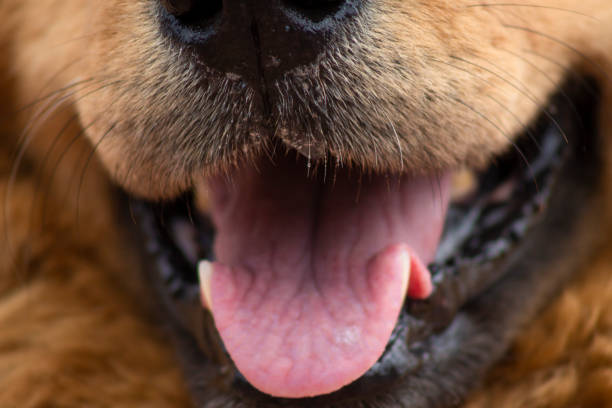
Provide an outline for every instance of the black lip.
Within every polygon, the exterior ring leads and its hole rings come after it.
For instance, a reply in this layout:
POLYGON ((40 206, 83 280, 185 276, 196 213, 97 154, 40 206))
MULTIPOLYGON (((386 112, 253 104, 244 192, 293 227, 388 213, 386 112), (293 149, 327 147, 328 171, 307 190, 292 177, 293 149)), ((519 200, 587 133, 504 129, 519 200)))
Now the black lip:
MULTIPOLYGON (((176 284, 174 296, 168 296, 168 283, 160 282, 160 277, 172 278, 174 269, 195 270, 194 266, 177 256, 177 250, 164 233, 157 215, 161 207, 170 215, 177 206, 183 208, 189 201, 188 197, 169 205, 137 202, 133 205, 152 254, 156 257, 158 273, 154 277, 165 311, 171 315, 175 333, 188 371, 193 371, 193 391, 203 401, 210 400, 211 392, 220 402, 249 401, 255 406, 349 406, 357 400, 370 401, 392 399, 418 407, 436 406, 442 402, 454 404, 502 353, 513 334, 570 275, 574 265, 570 262, 556 266, 554 278, 544 282, 540 271, 547 265, 556 265, 560 251, 578 251, 584 245, 574 248, 573 233, 579 226, 578 218, 567 215, 584 211, 591 205, 592 188, 597 185, 600 163, 597 155, 595 114, 599 96, 593 83, 588 82, 586 86, 574 83, 564 86, 561 95, 573 95, 571 102, 562 96, 553 98, 550 106, 556 106, 556 125, 545 114, 527 133, 542 135, 561 127, 566 133, 557 137, 569 138, 562 167, 554 171, 556 175, 530 173, 529 177, 552 181, 536 186, 545 189, 546 204, 535 209, 529 231, 496 231, 502 236, 500 244, 487 250, 480 260, 468 259, 461 265, 434 264, 436 288, 434 296, 425 302, 408 302, 383 357, 368 373, 354 383, 331 395, 305 400, 284 400, 271 398, 256 391, 240 376, 224 353, 222 344, 214 332, 210 319, 192 299, 198 299, 197 291, 176 284), (501 244, 506 244, 506 250, 498 251, 501 244), (551 239, 549 231, 554 231, 555 239, 551 239)), ((532 145, 527 134, 517 147, 522 153, 532 145)), ((479 253, 477 244, 471 250, 479 253)), ((532 184, 524 183, 530 189, 534 188, 532 184)))

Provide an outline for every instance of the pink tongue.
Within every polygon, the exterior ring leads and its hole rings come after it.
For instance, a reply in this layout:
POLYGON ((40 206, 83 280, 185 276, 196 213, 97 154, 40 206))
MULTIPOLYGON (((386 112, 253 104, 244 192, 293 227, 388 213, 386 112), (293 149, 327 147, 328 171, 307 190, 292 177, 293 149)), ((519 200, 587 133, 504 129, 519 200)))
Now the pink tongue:
POLYGON ((417 298, 427 297, 431 290, 430 274, 423 265, 433 260, 447 207, 447 183, 445 179, 403 177, 401 181, 379 177, 353 183, 345 173, 327 184, 305 177, 305 166, 285 163, 280 166, 240 171, 230 181, 217 179, 209 181, 213 220, 217 229, 215 251, 218 261, 214 263, 211 284, 211 308, 217 328, 228 351, 238 369, 255 388, 274 396, 292 398, 314 396, 332 392, 362 376, 382 355, 402 306, 408 284, 408 295, 417 298), (405 282, 405 271, 410 266, 409 283, 405 282))

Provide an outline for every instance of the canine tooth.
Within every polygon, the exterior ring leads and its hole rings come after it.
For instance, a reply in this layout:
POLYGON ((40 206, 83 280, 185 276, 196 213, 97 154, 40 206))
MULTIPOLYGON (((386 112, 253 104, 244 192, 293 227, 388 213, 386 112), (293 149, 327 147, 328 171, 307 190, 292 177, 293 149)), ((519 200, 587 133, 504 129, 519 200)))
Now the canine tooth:
POLYGON ((198 265, 198 273, 200 285, 200 288, 203 306, 211 310, 212 305, 211 300, 211 282, 213 270, 213 267, 211 262, 203 260, 198 265))

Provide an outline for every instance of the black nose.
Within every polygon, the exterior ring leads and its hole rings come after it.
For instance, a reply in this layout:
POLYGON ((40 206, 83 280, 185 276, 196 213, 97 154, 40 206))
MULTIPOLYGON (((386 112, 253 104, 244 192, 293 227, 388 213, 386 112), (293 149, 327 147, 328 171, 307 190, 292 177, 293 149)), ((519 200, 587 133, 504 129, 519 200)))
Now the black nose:
POLYGON ((160 0, 164 25, 177 41, 192 48, 199 62, 218 71, 235 74, 249 82, 265 80, 269 81, 296 67, 310 64, 345 31, 350 29, 350 22, 359 11, 361 0, 160 0))

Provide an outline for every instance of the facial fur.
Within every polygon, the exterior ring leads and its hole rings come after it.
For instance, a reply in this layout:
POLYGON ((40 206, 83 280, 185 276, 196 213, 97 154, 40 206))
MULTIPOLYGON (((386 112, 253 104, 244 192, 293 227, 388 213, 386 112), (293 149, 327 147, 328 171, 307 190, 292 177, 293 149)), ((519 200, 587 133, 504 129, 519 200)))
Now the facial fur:
MULTIPOLYGON (((607 0, 551 0, 483 3, 465 0, 365 0, 358 16, 333 34, 324 51, 314 61, 256 85, 240 76, 209 67, 189 46, 178 45, 164 32, 158 0, 87 2, 72 0, 4 0, 0 5, 0 85, 9 105, 0 110, 7 136, 0 144, 6 151, 19 148, 38 176, 35 186, 49 184, 49 196, 65 194, 76 202, 56 211, 66 213, 69 225, 74 212, 114 214, 114 194, 106 179, 135 195, 153 200, 170 199, 195 187, 205 176, 228 173, 247 162, 256 163, 277 148, 296 151, 316 166, 346 167, 370 174, 431 174, 464 167, 481 169, 510 147, 517 136, 543 111, 549 98, 569 76, 590 76, 601 86, 604 107, 611 97, 612 47, 612 7, 607 0), (82 207, 77 203, 82 195, 89 195, 82 207), (73 179, 72 187, 55 186, 73 179), (72 177, 85 169, 89 176, 72 177)), ((142 283, 132 277, 125 290, 129 293, 143 293, 142 283)), ((600 187, 602 202, 607 202, 608 187, 600 187)), ((13 166, 3 170, 7 175, 23 171, 13 166)), ((610 128, 602 117, 602 140, 610 128)), ((15 247, 29 238, 19 233, 15 247)), ((114 275, 121 276, 122 266, 113 265, 114 275)), ((109 216, 109 225, 118 222, 109 216)), ((264 58, 261 64, 274 64, 264 58)))
POLYGON ((19 78, 25 88, 44 72, 59 72, 51 89, 69 86, 69 97, 78 112, 86 134, 114 178, 125 187, 146 196, 170 195, 188 187, 199 175, 269 148, 273 136, 316 158, 329 151, 337 161, 373 171, 441 169, 466 164, 481 164, 505 147, 518 130, 526 125, 567 71, 601 58, 609 48, 605 22, 610 12, 602 1, 591 1, 581 6, 587 13, 571 12, 576 6, 560 1, 514 7, 438 1, 428 2, 387 1, 366 3, 364 14, 337 36, 328 51, 313 64, 288 73, 268 86, 266 106, 257 93, 238 78, 201 67, 195 56, 172 45, 160 32, 156 2, 138 1, 74 7, 69 4, 10 4, 8 32, 31 40, 13 51, 18 65, 25 67, 19 78), (56 25, 47 28, 23 26, 17 22, 34 12, 33 7, 55 17, 56 25), (39 43, 58 51, 63 58, 44 58, 39 43), (148 183, 151 174, 157 175, 155 186, 148 183), (588 11, 599 10, 595 18, 588 11))

